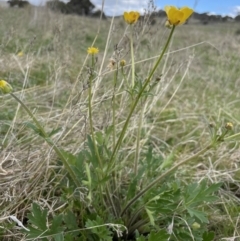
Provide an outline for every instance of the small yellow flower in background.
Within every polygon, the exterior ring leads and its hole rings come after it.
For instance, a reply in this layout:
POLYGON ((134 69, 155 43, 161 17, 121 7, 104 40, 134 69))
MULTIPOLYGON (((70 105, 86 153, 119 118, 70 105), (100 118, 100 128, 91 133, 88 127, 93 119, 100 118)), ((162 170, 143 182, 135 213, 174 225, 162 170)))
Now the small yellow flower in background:
POLYGON ((233 128, 233 124, 231 122, 227 122, 225 125, 225 128, 228 130, 232 130, 233 128))
POLYGON ((17 55, 18 57, 22 57, 24 54, 21 50, 17 55))
POLYGON ((98 48, 93 47, 89 47, 87 51, 89 53, 87 54, 92 54, 93 55, 98 53, 99 52, 98 48))
POLYGON ((5 94, 12 92, 12 88, 10 84, 9 84, 4 80, 0 80, 0 90, 5 94))
POLYGON ((123 67, 126 65, 126 62, 123 58, 120 62, 120 66, 123 67))
POLYGON ((123 15, 125 22, 127 22, 129 24, 133 24, 137 22, 140 16, 140 13, 136 11, 132 11, 128 12, 124 12, 124 15, 123 15))
POLYGON ((179 9, 173 6, 165 6, 165 10, 168 18, 169 23, 172 25, 180 25, 186 22, 187 19, 192 15, 193 11, 193 9, 187 7, 183 7, 179 9))

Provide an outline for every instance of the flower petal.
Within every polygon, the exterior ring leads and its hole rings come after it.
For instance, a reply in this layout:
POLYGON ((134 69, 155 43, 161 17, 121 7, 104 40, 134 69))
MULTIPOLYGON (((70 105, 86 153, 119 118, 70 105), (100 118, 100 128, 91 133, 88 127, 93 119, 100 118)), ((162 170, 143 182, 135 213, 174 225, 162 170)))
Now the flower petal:
POLYGON ((127 22, 129 24, 133 24, 137 22, 140 16, 140 13, 136 11, 131 11, 129 12, 124 12, 123 16, 126 23, 127 22))
POLYGON ((164 8, 166 12, 169 24, 172 25, 178 25, 182 24, 192 15, 193 11, 193 10, 187 7, 182 7, 184 8, 179 9, 173 6, 165 6, 165 8, 164 8))
POLYGON ((176 8, 171 8, 168 13, 168 18, 169 22, 173 25, 178 25, 183 17, 184 15, 185 14, 176 8))
POLYGON ((170 9, 174 9, 177 10, 177 8, 173 6, 165 6, 164 9, 166 12, 168 16, 168 13, 170 9))
POLYGON ((180 24, 184 23, 192 14, 194 12, 193 9, 191 9, 187 7, 184 7, 179 10, 184 14, 184 15, 180 22, 180 24))
POLYGON ((128 12, 124 12, 124 16, 123 14, 124 18, 124 21, 125 19, 126 23, 129 18, 129 13, 128 12))

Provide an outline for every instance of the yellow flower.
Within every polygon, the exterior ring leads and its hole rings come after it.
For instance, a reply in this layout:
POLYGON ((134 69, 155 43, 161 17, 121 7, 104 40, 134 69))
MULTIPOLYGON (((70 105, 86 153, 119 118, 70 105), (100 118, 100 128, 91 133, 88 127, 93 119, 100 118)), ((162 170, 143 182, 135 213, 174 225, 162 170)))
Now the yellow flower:
POLYGON ((99 52, 98 48, 93 47, 89 47, 87 51, 89 53, 87 54, 92 54, 93 55, 98 53, 99 52))
POLYGON ((24 54, 21 50, 17 55, 18 57, 22 57, 24 54))
POLYGON ((193 11, 194 10, 187 7, 184 7, 179 9, 173 6, 165 6, 165 10, 168 18, 169 23, 172 25, 178 25, 182 24, 192 15, 193 11))
POLYGON ((123 16, 125 21, 129 24, 133 24, 137 22, 140 16, 140 13, 136 11, 131 11, 129 12, 124 12, 124 15, 123 16))
POLYGON ((10 84, 9 84, 4 80, 0 80, 0 90, 5 94, 12 92, 12 88, 10 84))

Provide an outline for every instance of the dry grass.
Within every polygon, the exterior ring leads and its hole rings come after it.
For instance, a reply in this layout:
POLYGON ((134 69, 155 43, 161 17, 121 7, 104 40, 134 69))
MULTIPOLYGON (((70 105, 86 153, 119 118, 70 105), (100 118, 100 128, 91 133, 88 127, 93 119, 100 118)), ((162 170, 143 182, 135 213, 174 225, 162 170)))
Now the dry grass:
MULTIPOLYGON (((66 16, 52 13, 44 9, 12 9, 6 10, 0 9, 1 17, 0 27, 1 39, 0 52, 1 78, 7 79, 14 88, 15 92, 35 114, 49 131, 60 126, 62 130, 53 136, 54 142, 75 154, 83 147, 88 132, 87 93, 88 66, 89 61, 86 57, 86 50, 93 42, 99 27, 100 31, 95 44, 100 50, 98 60, 98 76, 95 81, 93 105, 94 115, 94 123, 96 130, 101 131, 111 124, 110 109, 112 94, 111 83, 113 76, 108 67, 110 57, 114 57, 114 47, 118 42, 121 51, 120 56, 130 62, 128 30, 121 19, 102 21, 75 16, 66 16), (22 50, 25 56, 19 57, 15 54, 22 50)), ((234 131, 238 133, 240 121, 239 107, 240 71, 239 66, 240 42, 239 36, 235 35, 238 26, 233 23, 206 25, 190 24, 177 28, 169 51, 153 80, 160 76, 153 96, 140 108, 143 128, 141 145, 143 149, 146 142, 151 141, 156 153, 165 157, 174 150, 178 160, 188 156, 209 142, 209 123, 224 123, 230 121, 234 123, 234 131)), ((33 200, 39 202, 53 213, 59 208, 55 184, 61 181, 62 175, 56 158, 52 150, 25 125, 31 120, 10 96, 0 96, 0 137, 1 142, 0 159, 0 202, 2 223, 10 215, 15 215, 23 222, 33 200)), ((239 235, 239 182, 240 178, 239 159, 239 141, 222 145, 196 161, 190 166, 181 168, 174 178, 201 180, 206 177, 212 182, 224 182, 224 189, 221 193, 221 201, 216 209, 216 216, 211 217, 213 229, 218 229, 219 238, 232 238, 239 235), (230 226, 223 226, 228 222, 230 226)), ((156 26, 138 25, 135 30, 136 66, 139 79, 145 79, 154 63, 154 57, 159 54, 167 36, 168 29, 164 29, 163 21, 158 18, 156 26)), ((140 114, 135 114, 132 119, 124 144, 127 154, 122 164, 128 163, 133 157, 135 139, 140 114)), ((118 92, 119 109, 117 115, 120 123, 116 130, 121 131, 121 123, 125 118, 129 100, 128 94, 122 89, 118 92)), ((5 240, 20 240, 17 229, 9 227, 5 240)), ((127 87, 123 79, 118 85, 127 87)))

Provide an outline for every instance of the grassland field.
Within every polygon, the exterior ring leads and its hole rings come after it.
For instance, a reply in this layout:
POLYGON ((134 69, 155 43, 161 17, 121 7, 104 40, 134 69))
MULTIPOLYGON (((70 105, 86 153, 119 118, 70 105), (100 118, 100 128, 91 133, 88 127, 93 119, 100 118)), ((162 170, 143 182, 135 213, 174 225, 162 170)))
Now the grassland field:
MULTIPOLYGON (((111 124, 111 110, 113 71, 112 61, 115 57, 114 53, 115 47, 118 43, 120 60, 125 58, 127 65, 124 69, 128 80, 130 75, 130 65, 131 61, 129 39, 129 29, 122 18, 102 20, 56 13, 43 8, 27 9, 0 9, 0 78, 9 81, 15 93, 29 108, 48 131, 60 127, 60 131, 53 135, 53 140, 60 146, 74 154, 78 153, 83 147, 89 133, 88 116, 88 82, 90 59, 87 55, 87 48, 94 44, 99 50, 96 60, 96 78, 93 88, 93 120, 95 130, 100 132, 111 124)), ((210 141, 211 126, 224 125, 228 122, 234 123, 232 133, 240 132, 240 46, 239 23, 227 23, 203 25, 189 22, 188 24, 177 27, 167 53, 153 77, 152 84, 156 85, 152 96, 143 104, 137 108, 143 112, 136 112, 131 119, 129 128, 123 141, 124 161, 131 171, 131 161, 134 155, 136 133, 139 118, 143 118, 140 147, 144 149, 146 143, 150 141, 155 153, 164 158, 174 152, 176 162, 191 155, 210 141)), ((58 170, 58 160, 52 149, 27 126, 31 119, 16 101, 9 95, 0 95, 0 225, 5 227, 1 240, 25 240, 19 229, 4 218, 13 214, 23 222, 31 207, 32 202, 37 201, 49 209, 58 201, 55 184, 62 180, 62 175, 58 170)), ((219 195, 219 200, 211 208, 209 228, 217 232, 216 240, 240 240, 240 167, 239 139, 221 144, 187 165, 181 167, 174 175, 175 180, 180 179, 184 182, 199 181, 206 178, 210 182, 223 182, 223 187, 219 195)), ((150 25, 145 22, 137 23, 134 27, 134 45, 137 80, 144 81, 165 44, 169 29, 164 27, 165 19, 156 19, 156 25, 150 25)), ((120 77, 117 84, 117 115, 118 122, 116 131, 120 133, 129 105, 130 98, 126 90, 126 81, 120 77)))

